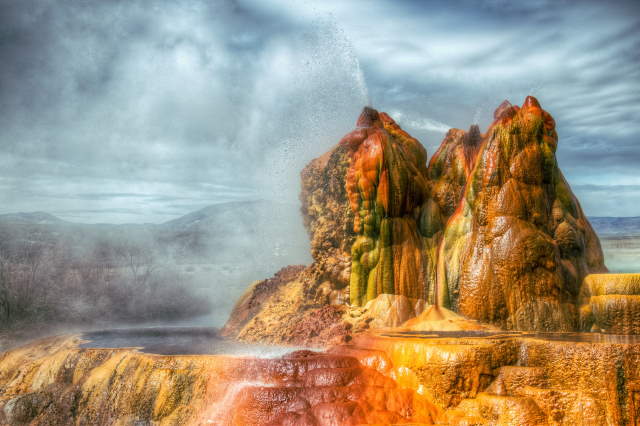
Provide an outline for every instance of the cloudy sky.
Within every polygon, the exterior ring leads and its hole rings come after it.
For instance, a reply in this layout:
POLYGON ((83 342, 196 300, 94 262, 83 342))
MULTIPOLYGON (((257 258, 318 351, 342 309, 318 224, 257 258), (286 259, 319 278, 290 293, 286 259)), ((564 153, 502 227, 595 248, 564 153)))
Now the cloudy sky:
POLYGON ((296 202, 300 167, 332 146, 352 128, 361 106, 368 104, 390 113, 433 154, 448 127, 466 128, 476 121, 485 129, 495 108, 504 98, 519 104, 532 93, 556 119, 560 139, 558 153, 560 165, 589 216, 640 216, 640 2, 508 1, 288 1, 271 0, 203 1, 0 0, 0 212, 47 211, 69 220, 87 222, 161 222, 214 203, 265 198, 296 202))

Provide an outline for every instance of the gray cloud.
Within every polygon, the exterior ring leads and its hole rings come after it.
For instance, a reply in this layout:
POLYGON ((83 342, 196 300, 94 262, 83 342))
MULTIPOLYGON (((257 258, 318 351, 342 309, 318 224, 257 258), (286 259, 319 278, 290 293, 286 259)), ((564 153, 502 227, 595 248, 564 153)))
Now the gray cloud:
MULTIPOLYGON (((560 138, 558 157, 564 172, 579 194, 587 214, 603 214, 597 191, 587 185, 640 185, 638 133, 640 124, 640 7, 634 2, 596 2, 528 1, 463 1, 453 8, 450 2, 366 1, 224 1, 184 0, 168 2, 0 0, 0 192, 2 211, 45 210, 79 221, 157 222, 211 203, 248 199, 269 198, 293 201, 297 198, 299 169, 311 158, 325 151, 350 129, 363 103, 391 112, 434 153, 447 126, 466 128, 475 121, 486 127, 494 108, 505 98, 519 104, 527 94, 535 94, 556 119, 560 138)), ((608 215, 640 215, 640 195, 632 191, 611 191, 608 215)))
MULTIPOLYGON (((636 2, 569 2, 555 1, 511 2, 498 0, 481 2, 471 1, 456 3, 456 7, 445 1, 415 2, 351 2, 312 2, 319 10, 333 14, 353 42, 365 73, 372 101, 377 107, 400 115, 400 124, 419 137, 432 154, 443 136, 435 127, 420 124, 437 122, 463 128, 475 121, 487 128, 494 108, 504 99, 520 104, 529 93, 535 95, 556 119, 560 139, 558 157, 566 177, 575 185, 592 183, 612 185, 639 183, 640 147, 637 140, 640 119, 640 5, 636 2)), ((640 200, 637 193, 628 191, 616 193, 612 186, 611 202, 606 203, 610 215, 640 215, 640 200)), ((602 211, 603 205, 594 195, 584 191, 583 205, 588 214, 602 211)), ((281 1, 272 1, 271 6, 291 10, 281 1)), ((292 12, 297 16, 304 16, 307 9, 292 12)))
POLYGON ((5 173, 0 181, 4 210, 84 211, 93 213, 104 208, 104 215, 92 220, 139 221, 139 209, 148 209, 148 220, 165 220, 151 214, 177 194, 190 199, 189 207, 241 199, 297 197, 297 174, 304 163, 332 145, 351 125, 367 96, 349 42, 328 22, 316 22, 301 26, 276 16, 265 16, 237 2, 184 1, 159 3, 153 2, 2 2, 0 55, 7 66, 0 71, 1 142, 0 166, 5 173), (155 194, 153 200, 141 194, 155 194), (128 219, 125 208, 133 213, 128 219))

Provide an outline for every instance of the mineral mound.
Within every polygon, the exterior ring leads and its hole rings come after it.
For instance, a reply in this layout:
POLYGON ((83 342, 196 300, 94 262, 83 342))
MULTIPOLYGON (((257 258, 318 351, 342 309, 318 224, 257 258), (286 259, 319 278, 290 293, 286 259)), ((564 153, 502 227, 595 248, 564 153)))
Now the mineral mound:
POLYGON ((356 122, 356 128, 327 153, 309 163, 302 172, 302 212, 311 242, 313 265, 280 271, 274 278, 254 284, 237 305, 223 331, 225 335, 251 341, 320 345, 343 340, 371 327, 398 326, 399 317, 405 320, 424 312, 426 303, 449 309, 469 319, 507 329, 559 331, 578 330, 581 284, 587 274, 606 272, 599 241, 558 166, 555 154, 558 140, 553 119, 531 95, 520 108, 505 101, 494 112, 494 121, 484 135, 475 124, 469 130, 451 129, 428 165, 426 149, 385 113, 366 107, 356 122))
POLYGON ((599 241, 559 168, 555 156, 558 139, 553 118, 541 108, 537 100, 530 95, 521 107, 502 104, 495 113, 495 120, 483 137, 473 161, 475 165, 469 171, 463 195, 445 229, 439 260, 439 280, 447 294, 450 307, 468 317, 493 323, 508 329, 541 330, 572 330, 577 327, 576 302, 583 279, 589 273, 606 271, 599 241))

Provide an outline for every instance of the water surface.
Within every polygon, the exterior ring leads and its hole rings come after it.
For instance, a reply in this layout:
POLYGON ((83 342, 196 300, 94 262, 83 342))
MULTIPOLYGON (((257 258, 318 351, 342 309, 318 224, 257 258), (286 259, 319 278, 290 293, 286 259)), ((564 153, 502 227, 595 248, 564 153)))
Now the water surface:
POLYGON ((262 345, 239 342, 219 337, 217 328, 209 327, 164 327, 128 328, 110 329, 83 333, 82 338, 87 341, 80 346, 84 348, 136 348, 142 352, 165 355, 210 355, 225 354, 237 356, 250 356, 267 358, 278 357, 297 349, 293 347, 262 345))

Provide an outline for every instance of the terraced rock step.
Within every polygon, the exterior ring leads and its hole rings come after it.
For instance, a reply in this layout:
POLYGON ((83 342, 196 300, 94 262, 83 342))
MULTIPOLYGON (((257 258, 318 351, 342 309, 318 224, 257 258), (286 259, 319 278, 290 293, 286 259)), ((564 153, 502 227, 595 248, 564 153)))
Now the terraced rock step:
POLYGON ((443 424, 466 425, 633 425, 640 421, 640 369, 640 339, 636 336, 618 336, 589 333, 557 333, 549 334, 482 332, 473 331, 463 332, 404 332, 399 331, 358 336, 354 341, 357 346, 385 352, 392 366, 388 374, 395 379, 400 386, 417 390, 442 411, 437 420, 443 424))
POLYGON ((606 333, 635 335, 640 334, 640 274, 592 274, 585 277, 580 296, 582 304, 580 310, 581 327, 585 330, 601 331, 606 333))
POLYGON ((496 378, 487 388, 484 392, 495 395, 513 395, 520 391, 524 386, 531 386, 542 387, 546 385, 546 374, 543 368, 538 367, 516 366, 504 366, 497 369, 498 373, 496 378))
POLYGON ((413 422, 431 424, 438 414, 435 406, 411 389, 400 389, 392 378, 383 374, 389 366, 377 353, 358 350, 328 353, 298 351, 279 358, 267 359, 213 355, 156 355, 125 348, 80 348, 81 341, 76 335, 42 340, 0 355, 0 424, 18 425, 27 423, 34 425, 69 424, 141 424, 175 425, 198 424, 235 425, 264 425, 271 424, 312 425, 387 424, 413 422))
POLYGON ((237 357, 225 355, 157 355, 128 348, 80 348, 81 340, 76 336, 45 339, 0 355, 0 424, 96 424, 221 425, 339 425, 404 423, 466 425, 631 425, 640 420, 637 403, 640 393, 640 341, 588 334, 544 335, 471 330, 452 332, 403 332, 359 335, 352 344, 336 346, 323 353, 305 350, 274 358, 237 357))

